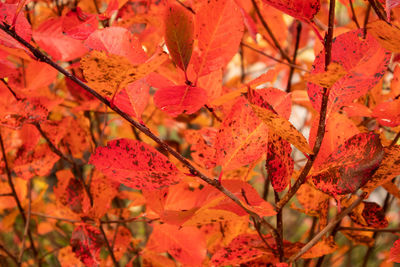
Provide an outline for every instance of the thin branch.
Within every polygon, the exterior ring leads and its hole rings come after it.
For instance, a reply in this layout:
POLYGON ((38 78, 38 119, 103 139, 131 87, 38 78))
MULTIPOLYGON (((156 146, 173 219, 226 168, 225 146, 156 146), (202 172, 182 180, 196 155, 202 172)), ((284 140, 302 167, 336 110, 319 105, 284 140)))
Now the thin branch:
POLYGON ((282 64, 284 64, 299 70, 304 71, 308 73, 310 72, 310 71, 295 64, 289 63, 285 61, 278 59, 270 55, 269 55, 262 51, 255 48, 248 44, 247 43, 241 42, 241 45, 250 49, 262 55, 282 64))
POLYGON ((10 252, 1 244, 0 245, 0 250, 1 250, 6 253, 9 258, 18 266, 22 266, 21 265, 18 260, 16 256, 15 256, 10 252))
POLYGON ((366 38, 367 30, 367 26, 369 19, 370 12, 371 8, 371 6, 369 3, 366 11, 366 14, 364 19, 363 28, 363 34, 364 38, 366 38))
POLYGON ((104 231, 102 224, 101 223, 99 227, 101 234, 102 234, 106 244, 107 248, 109 252, 114 265, 114 266, 119 267, 119 264, 115 257, 113 250, 110 245, 108 241, 107 237, 104 231))
MULTIPOLYGON (((13 197, 17 205, 19 211, 25 224, 27 223, 27 219, 25 215, 25 212, 22 206, 18 196, 14 185, 12 180, 11 171, 8 164, 7 157, 4 145, 2 136, 0 131, 0 143, 2 154, 3 160, 5 164, 5 168, 9 186, 11 187, 13 197)), ((36 261, 38 254, 33 239, 32 234, 29 228, 28 229, 28 233, 27 231, 28 236, 31 246, 30 246, 34 255, 36 261)), ((40 262, 39 261, 39 266, 41 266, 40 262)))
POLYGON ((196 14, 194 10, 189 6, 185 5, 185 4, 178 0, 175 1, 190 12, 195 15, 196 14))
POLYGON ((3 22, 3 24, 0 23, 0 29, 12 37, 28 49, 38 60, 50 65, 78 85, 83 89, 91 94, 115 112, 132 125, 149 137, 159 145, 161 149, 169 153, 183 164, 189 171, 193 175, 198 177, 205 182, 220 191, 243 209, 251 216, 255 218, 260 223, 273 231, 274 228, 256 213, 249 209, 240 201, 238 197, 221 185, 217 179, 213 179, 208 177, 202 173, 195 167, 184 157, 170 146, 159 138, 146 126, 134 120, 127 114, 114 105, 111 105, 109 100, 102 96, 89 86, 56 63, 17 34, 11 27, 11 26, 3 22))
POLYGON ((394 147, 392 146, 396 145, 400 138, 400 131, 396 134, 395 138, 394 138, 389 146, 389 148, 394 147))
POLYGON ((31 216, 32 215, 45 218, 52 219, 60 221, 64 221, 72 223, 80 223, 83 221, 77 220, 76 220, 64 218, 54 216, 41 213, 35 212, 31 212, 31 216))
POLYGON ((359 23, 355 14, 354 6, 353 5, 353 1, 351 0, 349 0, 350 7, 352 14, 352 19, 355 23, 358 29, 360 29, 360 27, 359 23))
MULTIPOLYGON (((295 194, 300 187, 306 180, 308 174, 311 169, 314 162, 319 152, 325 133, 325 124, 327 113, 327 109, 329 96, 329 92, 330 92, 328 88, 323 88, 323 92, 320 111, 319 121, 316 139, 313 150, 313 154, 307 162, 298 178, 292 187, 288 192, 280 201, 277 205, 277 211, 281 210, 287 203, 295 194)), ((329 18, 328 31, 325 40, 324 48, 325 52, 325 70, 326 70, 331 61, 331 55, 333 35, 335 12, 335 0, 331 0, 329 10, 329 18)))
POLYGON ((32 180, 29 180, 28 185, 28 202, 27 219, 25 225, 24 232, 22 240, 22 247, 19 255, 18 262, 21 263, 25 249, 25 242, 29 227, 30 223, 31 215, 31 210, 32 196, 31 192, 32 188, 32 180))
POLYGON ((336 215, 334 219, 322 230, 311 239, 306 245, 302 247, 298 253, 289 258, 289 262, 293 262, 303 255, 305 253, 317 243, 322 237, 336 226, 336 224, 356 207, 360 204, 367 195, 367 193, 363 193, 359 196, 358 196, 357 200, 353 202, 350 206, 343 210, 340 214, 336 215))
POLYGON ((291 62, 291 61, 289 57, 282 48, 274 35, 272 31, 264 19, 258 6, 255 0, 251 0, 254 8, 259 18, 261 23, 265 29, 267 31, 275 46, 279 51, 282 57, 288 61, 290 64, 291 62))
MULTIPOLYGON (((278 234, 279 239, 278 240, 278 244, 279 242, 278 249, 279 247, 283 248, 283 218, 282 210, 280 210, 277 212, 276 219, 276 226, 278 234)), ((279 196, 278 192, 277 192, 274 190, 275 203, 278 203, 280 199, 279 196)), ((277 250, 281 253, 279 253, 279 258, 282 263, 283 261, 283 249, 281 251, 277 250)))
POLYGON ((380 20, 382 20, 386 22, 386 18, 382 14, 379 9, 374 0, 368 0, 369 3, 374 10, 377 15, 378 16, 380 20))
POLYGON ((388 233, 393 233, 400 232, 400 228, 387 228, 383 229, 367 228, 349 227, 340 227, 339 230, 357 231, 377 232, 388 233))
MULTIPOLYGON (((294 65, 296 62, 297 54, 299 46, 301 33, 302 29, 302 25, 300 21, 297 20, 296 35, 295 47, 294 50, 292 62, 294 65)), ((289 74, 288 81, 286 89, 286 92, 290 92, 291 91, 292 79, 294 72, 294 67, 291 66, 290 69, 289 74)))
POLYGON ((203 106, 209 111, 218 122, 222 122, 222 120, 215 112, 213 108, 212 108, 207 105, 203 106))

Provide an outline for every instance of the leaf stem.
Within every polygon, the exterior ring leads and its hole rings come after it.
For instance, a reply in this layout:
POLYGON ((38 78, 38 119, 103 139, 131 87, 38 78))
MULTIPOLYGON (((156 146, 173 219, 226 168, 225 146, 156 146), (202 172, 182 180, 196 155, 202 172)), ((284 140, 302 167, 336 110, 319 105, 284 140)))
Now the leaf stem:
POLYGON ((358 29, 360 29, 360 27, 359 23, 355 14, 354 6, 353 5, 353 1, 351 0, 349 0, 349 3, 352 14, 352 19, 355 23, 358 29))
POLYGON ((107 237, 104 231, 103 225, 101 223, 99 227, 101 234, 102 234, 106 244, 107 248, 109 252, 114 265, 114 266, 119 267, 119 264, 115 257, 115 256, 109 242, 108 241, 107 237))

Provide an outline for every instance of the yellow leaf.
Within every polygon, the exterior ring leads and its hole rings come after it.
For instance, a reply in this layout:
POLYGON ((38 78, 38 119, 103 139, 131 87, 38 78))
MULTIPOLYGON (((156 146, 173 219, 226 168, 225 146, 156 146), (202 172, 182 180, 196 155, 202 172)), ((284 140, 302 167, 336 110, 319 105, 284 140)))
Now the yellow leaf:
POLYGON ((287 120, 271 111, 252 104, 252 108, 256 114, 269 128, 273 132, 295 146, 301 151, 308 154, 313 154, 313 152, 304 136, 287 120))
POLYGON ((381 20, 379 20, 368 24, 367 28, 368 32, 369 33, 374 36, 381 46, 390 51, 393 52, 399 53, 400 51, 400 29, 395 26, 392 26, 385 22, 381 20))
POLYGON ((105 97, 112 97, 120 90, 124 88, 129 84, 144 77, 153 72, 163 63, 168 59, 168 55, 163 52, 159 52, 152 56, 149 60, 142 64, 136 65, 132 65, 128 59, 122 56, 110 54, 108 56, 106 53, 94 50, 81 60, 81 65, 85 78, 90 86, 100 94, 105 97))
POLYGON ((328 65, 328 67, 327 71, 320 73, 310 74, 306 74, 303 78, 307 81, 326 88, 330 88, 333 84, 348 73, 346 71, 340 64, 333 62, 328 65))

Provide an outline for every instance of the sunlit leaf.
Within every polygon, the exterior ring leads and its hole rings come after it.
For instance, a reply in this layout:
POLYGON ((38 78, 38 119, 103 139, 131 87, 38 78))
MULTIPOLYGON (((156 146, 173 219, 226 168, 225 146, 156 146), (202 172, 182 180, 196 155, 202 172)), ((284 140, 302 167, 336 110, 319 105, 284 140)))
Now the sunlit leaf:
POLYGON ((146 248, 153 251, 160 252, 167 252, 178 261, 185 265, 200 266, 205 258, 206 256, 206 241, 204 236, 198 228, 194 227, 181 227, 165 224, 157 224, 154 225, 152 234, 147 244, 146 248))
POLYGON ((193 48, 194 36, 194 19, 192 14, 186 9, 180 5, 176 4, 170 4, 166 9, 165 22, 165 34, 166 44, 169 52, 171 56, 174 61, 181 69, 186 70, 190 60, 193 48))
POLYGON ((329 88, 334 84, 341 78, 347 74, 346 70, 339 64, 334 62, 330 64, 329 65, 327 71, 319 73, 316 73, 305 75, 304 79, 308 82, 327 88, 329 88))
POLYGON ((390 250, 390 254, 389 261, 394 262, 400 263, 400 239, 399 239, 395 241, 392 248, 390 250))
POLYGON ((373 36, 374 36, 379 43, 381 45, 386 49, 392 52, 400 53, 400 29, 394 25, 390 25, 386 22, 381 20, 376 21, 368 24, 367 27, 368 32, 373 36))
POLYGON ((207 92, 203 88, 190 86, 191 85, 181 85, 177 86, 164 87, 159 89, 154 96, 154 101, 157 107, 166 112, 170 115, 174 117, 182 113, 190 114, 194 113, 200 109, 207 101, 207 92))
MULTIPOLYGON (((342 106, 349 103, 368 92, 382 78, 390 59, 390 53, 386 50, 369 34, 364 38, 362 29, 347 32, 338 36, 333 40, 332 47, 332 62, 339 64, 343 67, 347 74, 338 80, 330 89, 328 104, 328 114, 332 111, 336 111, 342 106)), ((312 83, 308 83, 308 95, 315 110, 320 111, 321 102, 323 91, 323 87, 316 85, 312 83)), ((325 69, 325 52, 321 51, 314 61, 314 68, 310 74, 324 73, 325 69)))
POLYGON ((254 105, 251 106, 256 115, 267 125, 269 130, 295 146, 300 150, 305 153, 309 154, 313 154, 313 152, 304 136, 288 121, 282 117, 267 109, 254 105))
POLYGON ((230 60, 237 51, 243 34, 243 20, 239 9, 235 2, 230 0, 211 0, 209 1, 203 1, 201 6, 196 12, 196 21, 195 21, 199 52, 192 56, 194 56, 193 64, 198 76, 203 76, 222 67, 230 61, 230 60))
POLYGON ((266 3, 298 19, 302 20, 311 21, 320 8, 320 0, 262 0, 266 3))

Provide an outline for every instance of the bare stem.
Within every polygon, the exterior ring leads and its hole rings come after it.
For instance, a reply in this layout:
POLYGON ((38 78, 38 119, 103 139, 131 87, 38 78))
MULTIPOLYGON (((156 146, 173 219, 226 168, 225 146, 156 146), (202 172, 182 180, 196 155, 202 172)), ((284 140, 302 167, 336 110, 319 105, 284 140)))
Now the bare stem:
POLYGON ((111 247, 103 228, 102 224, 100 224, 99 228, 101 233, 102 233, 104 239, 108 250, 109 252, 114 265, 114 266, 119 267, 119 264, 115 257, 114 252, 113 254, 113 249, 111 247))

